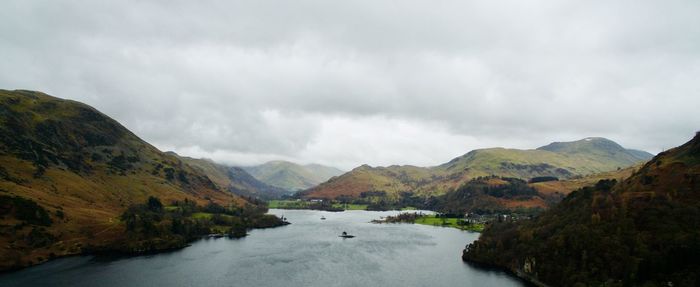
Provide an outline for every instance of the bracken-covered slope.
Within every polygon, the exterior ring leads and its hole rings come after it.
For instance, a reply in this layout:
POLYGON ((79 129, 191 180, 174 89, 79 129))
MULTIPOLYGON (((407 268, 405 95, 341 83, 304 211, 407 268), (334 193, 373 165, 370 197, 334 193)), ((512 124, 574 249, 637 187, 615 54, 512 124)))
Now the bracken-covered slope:
POLYGON ((185 199, 204 205, 211 201, 225 206, 244 204, 245 200, 228 192, 220 190, 206 175, 186 164, 177 157, 163 153, 140 139, 115 121, 91 107, 74 101, 58 99, 39 92, 0 90, 0 270, 31 265, 58 256, 81 253, 82 251, 112 244, 124 237, 124 227, 118 217, 129 205, 145 202, 149 196, 156 196, 166 203, 185 199))
POLYGON ((659 154, 622 182, 608 180, 600 181, 594 186, 580 189, 570 194, 558 205, 534 219, 520 222, 493 224, 486 229, 478 241, 468 246, 463 255, 465 260, 509 269, 526 277, 554 286, 648 286, 698 286, 700 282, 700 179, 700 133, 683 146, 659 154))
POLYGON ((264 183, 255 178, 242 168, 238 167, 233 167, 219 164, 207 159, 197 159, 186 157, 179 157, 184 161, 191 166, 199 170, 210 178, 220 189, 229 191, 238 195, 247 197, 249 196, 267 200, 272 199, 277 199, 289 193, 287 190, 264 183))
POLYGON ((627 168, 618 170, 564 180, 557 180, 551 177, 534 178, 529 182, 517 178, 493 176, 479 177, 472 179, 456 188, 448 191, 444 194, 425 198, 420 207, 449 214, 458 215, 467 213, 490 214, 517 213, 521 215, 535 214, 558 203, 568 194, 583 187, 593 185, 601 180, 624 180, 643 166, 639 164, 627 168))
POLYGON ((334 177, 318 186, 299 193, 302 196, 309 198, 337 198, 343 196, 353 197, 355 198, 359 197, 365 192, 381 191, 386 193, 390 198, 397 199, 400 192, 412 192, 430 183, 444 178, 445 173, 427 168, 406 165, 402 166, 376 167, 371 167, 367 165, 363 165, 337 177, 334 177))
POLYGON ((385 167, 372 167, 365 165, 330 180, 302 193, 303 196, 311 198, 336 198, 340 196, 358 197, 362 192, 373 191, 383 191, 395 197, 399 192, 409 192, 421 195, 440 195, 456 188, 474 178, 494 175, 504 177, 520 178, 526 180, 536 177, 552 176, 561 179, 570 179, 624 168, 652 158, 650 154, 638 151, 628 150, 609 140, 601 138, 587 138, 582 140, 571 142, 555 143, 533 150, 494 148, 475 150, 436 167, 395 166, 385 167))
POLYGON ((560 199, 572 192, 583 187, 595 185, 599 180, 612 179, 620 181, 629 177, 643 166, 643 163, 639 163, 629 167, 611 171, 588 175, 581 177, 575 177, 570 179, 553 181, 547 181, 532 183, 528 184, 537 190, 539 194, 546 198, 560 199))
POLYGON ((243 167, 243 169, 259 180, 267 184, 284 189, 290 192, 307 189, 317 185, 343 173, 344 172, 336 168, 315 164, 302 165, 286 161, 271 161, 260 165, 247 167, 243 167))
POLYGON ((547 207, 547 196, 539 193, 536 189, 523 180, 515 178, 489 176, 476 178, 453 190, 449 191, 442 196, 434 197, 427 201, 424 207, 431 210, 435 210, 444 213, 456 215, 462 215, 466 213, 490 214, 497 213, 505 213, 510 211, 519 210, 524 211, 530 209, 543 209, 547 207))

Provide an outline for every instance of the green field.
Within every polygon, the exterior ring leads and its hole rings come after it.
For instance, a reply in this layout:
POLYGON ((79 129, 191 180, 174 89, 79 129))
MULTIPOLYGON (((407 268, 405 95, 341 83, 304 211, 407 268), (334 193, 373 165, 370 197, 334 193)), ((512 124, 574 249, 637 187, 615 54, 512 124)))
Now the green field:
POLYGON ((166 206, 165 205, 164 210, 170 212, 175 211, 179 209, 179 207, 175 206, 166 206))
MULTIPOLYGON (((306 209, 310 207, 313 203, 307 201, 287 200, 272 200, 268 202, 268 208, 281 209, 306 209)), ((333 203, 331 206, 334 208, 349 210, 366 210, 368 205, 358 204, 351 204, 333 203)))
POLYGON ((335 203, 331 205, 333 206, 331 207, 337 208, 341 208, 347 210, 365 210, 367 209, 367 205, 363 204, 349 204, 335 203))
POLYGON ((279 209, 303 209, 308 208, 309 204, 309 203, 305 201, 287 200, 270 200, 268 203, 268 208, 279 209))
POLYGON ((464 225, 460 225, 459 223, 461 219, 455 218, 438 218, 433 215, 428 216, 424 216, 419 218, 415 220, 415 224, 419 224, 437 226, 457 228, 459 229, 480 232, 483 230, 484 226, 483 224, 464 225))
POLYGON ((194 219, 212 219, 210 218, 214 215, 210 213, 200 212, 196 212, 198 213, 194 213, 190 216, 194 219))
MULTIPOLYGON (((269 200, 268 203, 268 208, 275 209, 309 209, 313 205, 318 203, 315 203, 303 200, 269 200)), ((369 205, 365 204, 361 204, 343 203, 335 202, 331 204, 331 208, 347 210, 367 210, 369 205)), ((418 210, 414 207, 407 206, 400 209, 404 211, 418 210)))

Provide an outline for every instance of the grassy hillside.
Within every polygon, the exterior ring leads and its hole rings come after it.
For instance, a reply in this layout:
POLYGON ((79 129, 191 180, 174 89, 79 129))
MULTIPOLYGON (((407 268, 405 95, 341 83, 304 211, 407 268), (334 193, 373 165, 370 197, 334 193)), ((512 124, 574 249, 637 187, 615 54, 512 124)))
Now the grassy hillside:
POLYGON ((586 175, 615 170, 619 168, 624 168, 639 162, 649 160, 653 155, 639 151, 625 149, 615 142, 602 138, 587 138, 571 142, 557 142, 532 150, 523 150, 498 148, 475 150, 438 167, 449 172, 456 172, 468 170, 475 176, 494 174, 502 176, 525 178, 531 178, 537 176, 555 176, 561 178, 569 178, 575 176, 586 175))
POLYGON ((290 192, 307 189, 315 186, 333 177, 343 173, 341 170, 331 167, 316 164, 302 165, 285 161, 272 161, 261 165, 242 168, 255 178, 267 184, 284 189, 290 192))
POLYGON ((444 172, 434 170, 427 168, 412 166, 371 167, 367 165, 363 165, 354 169, 348 173, 332 178, 328 181, 320 185, 300 193, 301 196, 309 198, 337 198, 341 196, 358 198, 364 193, 380 191, 385 192, 392 198, 397 199, 400 192, 410 192, 415 190, 422 186, 437 180, 444 179, 444 172))
POLYGON ((572 192, 578 189, 588 186, 592 186, 601 180, 608 179, 613 179, 619 181, 629 177, 643 166, 642 162, 629 167, 617 170, 605 172, 563 180, 532 183, 529 185, 534 188, 545 198, 558 198, 560 199, 572 192))
POLYGON ((581 140, 569 142, 555 142, 536 149, 568 154, 582 154, 604 156, 611 157, 615 161, 625 164, 633 163, 642 160, 649 160, 654 156, 650 153, 638 150, 626 149, 611 140, 599 137, 590 137, 581 140))
POLYGON ((592 186, 580 189, 570 194, 558 205, 534 219, 517 222, 498 223, 488 226, 478 241, 468 246, 462 257, 467 261, 507 268, 526 277, 556 286, 697 286, 700 282, 700 265, 697 259, 700 253, 700 133, 691 141, 677 148, 661 153, 623 181, 603 180, 592 186))
POLYGON ((200 205, 215 203, 224 206, 240 206, 246 203, 244 199, 219 189, 205 174, 189 166, 175 156, 163 153, 140 139, 115 121, 89 106, 73 101, 58 99, 39 92, 0 90, 0 198, 0 266, 0 270, 30 265, 45 261, 50 258, 102 248, 124 239, 125 227, 119 216, 130 206, 144 202, 151 196, 155 196, 165 203, 185 200, 200 205))
POLYGON ((211 179, 217 186, 220 190, 226 190, 241 196, 250 197, 255 197, 263 199, 277 199, 289 193, 281 188, 269 185, 260 181, 241 168, 222 165, 206 159, 197 159, 186 157, 179 157, 189 165, 200 171, 211 179))
POLYGON ((337 198, 342 196, 357 197, 367 191, 383 191, 396 199, 401 192, 410 192, 424 197, 440 195, 457 188, 474 178, 494 175, 504 177, 520 178, 526 180, 536 177, 552 176, 561 179, 571 179, 621 169, 642 162, 651 156, 647 153, 625 149, 613 142, 602 138, 589 138, 578 141, 559 143, 555 143, 533 150, 526 150, 495 148, 475 150, 441 165, 429 168, 409 166, 372 167, 362 166, 300 194, 308 198, 337 198))

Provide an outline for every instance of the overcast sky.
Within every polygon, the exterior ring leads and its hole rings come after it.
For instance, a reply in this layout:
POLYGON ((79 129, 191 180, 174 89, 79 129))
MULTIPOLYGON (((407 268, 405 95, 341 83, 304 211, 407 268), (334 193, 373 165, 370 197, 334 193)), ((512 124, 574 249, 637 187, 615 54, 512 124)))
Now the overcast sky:
POLYGON ((346 169, 365 163, 372 165, 409 164, 434 166, 476 148, 493 147, 533 148, 552 142, 601 135, 628 147, 655 152, 687 142, 700 127, 700 1, 411 1, 265 1, 55 1, 3 0, 0 5, 0 88, 37 90, 90 104, 112 117, 158 148, 196 157, 207 157, 227 164, 249 165, 275 159, 322 163, 346 169))

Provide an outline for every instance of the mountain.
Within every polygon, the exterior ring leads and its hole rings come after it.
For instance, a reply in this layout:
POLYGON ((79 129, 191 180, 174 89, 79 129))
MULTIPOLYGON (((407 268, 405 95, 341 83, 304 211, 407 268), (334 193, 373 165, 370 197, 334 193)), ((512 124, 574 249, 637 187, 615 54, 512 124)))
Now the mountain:
POLYGON ((537 190, 522 179, 493 176, 479 177, 471 180, 454 190, 449 191, 443 195, 431 198, 423 207, 444 213, 456 215, 463 215, 467 213, 489 214, 498 213, 507 213, 512 210, 543 209, 547 207, 546 196, 541 195, 537 190))
MULTIPOLYGON (((162 203, 185 202, 191 205, 234 206, 250 205, 248 201, 227 191, 220 190, 207 175, 187 164, 174 155, 164 153, 140 139, 117 122, 93 108, 78 102, 56 98, 39 92, 0 90, 0 247, 0 270, 32 265, 56 257, 104 249, 109 246, 130 244, 127 228, 121 218, 122 213, 129 208, 147 201, 157 208, 162 203)), ((162 227, 152 226, 150 231, 158 230, 162 227)), ((150 244, 146 237, 141 243, 150 244)))
POLYGON ((438 167, 449 172, 457 172, 470 169, 472 174, 482 176, 493 174, 497 175, 524 178, 529 178, 539 176, 555 176, 561 178, 568 178, 579 175, 585 175, 609 171, 629 166, 639 162, 649 160, 653 155, 645 152, 625 149, 618 144, 608 139, 596 137, 592 137, 570 142, 555 142, 533 150, 526 150, 495 148, 475 150, 438 167))
POLYGON ((537 190, 539 194, 545 198, 548 198, 557 202, 565 196, 574 191, 581 188, 594 185, 601 180, 612 179, 620 181, 631 176, 643 166, 641 162, 626 168, 579 177, 563 180, 537 182, 528 184, 537 190))
POLYGON ((279 198, 289 193, 281 188, 264 183, 255 178, 243 169, 238 167, 232 167, 219 164, 207 159, 196 159, 188 157, 179 157, 185 162, 209 177, 220 189, 229 191, 238 195, 243 196, 257 197, 263 199, 275 199, 279 198))
POLYGON ((700 282, 700 265, 698 261, 700 254, 700 132, 692 140, 682 146, 660 153, 624 180, 602 180, 592 186, 582 188, 571 193, 559 204, 531 220, 495 223, 487 227, 479 239, 464 250, 463 259, 469 262, 505 268, 530 280, 554 286, 698 286, 700 282))
POLYGON ((301 165, 286 161, 271 161, 260 165, 247 167, 243 167, 243 169, 259 180, 267 184, 284 189, 290 192, 307 189, 315 186, 329 179, 334 176, 340 175, 344 172, 336 168, 315 164, 301 165))
POLYGON ((300 195, 309 198, 337 198, 343 196, 356 198, 367 192, 385 192, 390 198, 397 199, 400 192, 409 192, 417 189, 422 186, 439 179, 444 179, 444 173, 427 168, 407 165, 403 166, 373 167, 367 165, 363 165, 346 173, 331 179, 315 187, 300 193, 300 195))
POLYGON ((587 156, 595 155, 609 158, 612 162, 620 163, 627 165, 637 162, 651 159, 653 155, 644 151, 630 149, 626 149, 611 140, 599 137, 591 137, 580 140, 571 142, 555 142, 545 146, 538 148, 538 150, 543 150, 573 155, 580 154, 584 154, 587 156))
POLYGON ((342 196, 357 197, 364 192, 384 191, 392 198, 397 198, 400 192, 409 192, 424 196, 443 194, 458 187, 474 178, 494 175, 504 177, 526 179, 537 177, 556 177, 560 179, 569 179, 624 168, 651 158, 651 154, 639 151, 625 149, 612 141, 602 138, 588 138, 577 141, 553 143, 533 150, 494 148, 473 150, 444 164, 433 167, 400 166, 380 167, 372 167, 365 165, 330 180, 300 194, 308 198, 336 198, 342 196))

